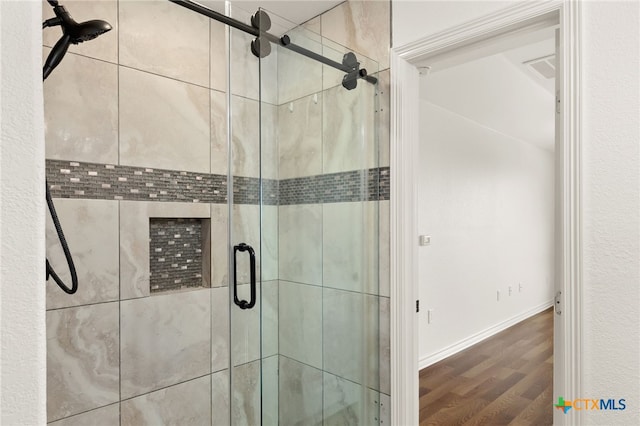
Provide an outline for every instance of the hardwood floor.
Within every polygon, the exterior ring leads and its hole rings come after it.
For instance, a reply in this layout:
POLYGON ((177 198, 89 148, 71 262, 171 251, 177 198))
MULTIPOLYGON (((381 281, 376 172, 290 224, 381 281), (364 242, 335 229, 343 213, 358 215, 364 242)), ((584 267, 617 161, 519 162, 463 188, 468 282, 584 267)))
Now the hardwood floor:
POLYGON ((465 350, 420 371, 420 426, 431 425, 447 426, 452 425, 551 425, 553 413, 553 312, 551 308, 520 323, 465 350))

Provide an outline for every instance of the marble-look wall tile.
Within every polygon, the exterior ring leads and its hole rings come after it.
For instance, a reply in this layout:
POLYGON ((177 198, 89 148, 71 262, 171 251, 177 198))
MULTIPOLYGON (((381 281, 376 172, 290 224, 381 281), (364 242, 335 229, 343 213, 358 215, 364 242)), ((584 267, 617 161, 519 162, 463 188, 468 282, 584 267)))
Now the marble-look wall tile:
POLYGON ((322 425, 323 417, 323 372, 319 370, 283 356, 280 356, 279 380, 280 384, 279 393, 279 424, 297 426, 309 426, 322 425))
POLYGON ((281 50, 272 45, 272 49, 270 54, 267 57, 260 59, 260 100, 273 106, 279 105, 278 98, 278 77, 280 72, 278 56, 281 50))
POLYGON ((210 345, 211 327, 209 289, 171 293, 121 302, 121 398, 128 398, 211 373, 211 349, 210 345))
POLYGON ((229 167, 227 133, 227 97, 226 93, 215 90, 211 90, 211 118, 210 122, 211 126, 211 173, 226 175, 229 167))
POLYGON ((363 390, 361 385, 342 378, 329 373, 323 372, 323 410, 324 420, 323 425, 331 426, 346 425, 373 424, 363 422, 365 405, 366 403, 363 399, 363 390))
POLYGON ((232 374, 231 395, 232 393, 231 408, 231 424, 236 425, 261 425, 261 361, 258 360, 232 368, 232 374))
POLYGON ((362 379, 362 367, 364 328, 362 317, 364 305, 364 296, 358 293, 348 292, 323 288, 323 348, 324 370, 356 382, 361 383, 362 379))
POLYGON ((278 219, 279 211, 278 206, 262 206, 262 213, 261 236, 261 251, 262 255, 261 264, 261 269, 259 275, 263 281, 270 281, 278 278, 278 247, 279 243, 278 226, 278 219))
MULTIPOLYGON (((102 200, 56 199, 54 204, 72 254, 78 277, 78 291, 72 295, 65 293, 55 283, 51 277, 47 284, 47 309, 51 309, 117 300, 119 293, 119 279, 118 202, 102 200)), ((46 241, 47 245, 47 257, 51 265, 67 286, 71 286, 71 280, 66 260, 51 218, 47 215, 46 241)))
MULTIPOLYGON (((256 277, 258 281, 272 280, 277 278, 278 252, 278 236, 277 232, 278 216, 278 208, 274 206, 265 206, 261 209, 260 205, 236 204, 233 207, 232 228, 232 245, 243 243, 250 245, 255 250, 256 262, 256 277)), ((250 270, 249 256, 247 252, 238 252, 236 257, 237 283, 250 283, 250 270)))
POLYGON ((312 19, 311 19, 301 25, 308 31, 308 32, 313 34, 308 36, 315 39, 318 37, 317 36, 321 35, 321 15, 319 15, 312 19))
POLYGON ((52 421, 117 402, 119 398, 119 365, 118 302, 114 302, 48 311, 46 316, 47 336, 47 421, 52 421))
POLYGON ((229 309, 229 287, 211 288, 211 371, 214 372, 223 370, 229 368, 229 344, 230 340, 229 331, 229 320, 230 316, 229 309))
POLYGON ((383 426, 391 425, 391 400, 390 396, 382 393, 380 395, 380 425, 383 426))
POLYGON ((316 93, 309 96, 286 103, 278 107, 278 137, 279 159, 279 178, 284 179, 318 175, 322 174, 322 93, 316 93))
POLYGON ((51 426, 100 426, 119 425, 120 419, 120 407, 118 402, 110 405, 93 410, 69 417, 50 423, 51 426))
POLYGON ((276 426, 280 425, 278 416, 279 392, 279 355, 275 355, 262 359, 262 426, 276 426))
POLYGON ((231 98, 232 127, 232 174, 238 176, 274 179, 278 178, 276 127, 278 111, 277 107, 263 102, 262 104, 255 100, 235 96, 231 98))
POLYGON ((379 258, 378 262, 379 272, 379 294, 386 297, 390 297, 390 201, 386 200, 378 201, 379 227, 378 235, 379 251, 379 258))
MULTIPOLYGON (((387 297, 380 297, 379 299, 379 367, 378 371, 379 377, 379 391, 388 395, 391 393, 391 383, 390 372, 391 368, 390 341, 390 299, 387 297)), ((375 375, 377 371, 372 371, 371 374, 375 375)), ((371 332, 375 332, 374 328, 371 332)))
MULTIPOLYGON (((260 205, 234 204, 232 210, 232 224, 231 245, 234 247, 242 243, 249 245, 254 249, 256 266, 256 280, 260 281, 261 261, 260 214, 260 205)), ((249 251, 242 252, 238 251, 230 255, 235 256, 236 272, 235 282, 239 284, 250 283, 250 276, 251 272, 249 251)))
POLYGON ((390 1, 386 0, 378 1, 371 1, 349 0, 321 15, 322 23, 322 36, 348 47, 380 62, 381 69, 389 68, 390 31, 390 1))
POLYGON ((228 256, 229 252, 228 235, 228 219, 229 213, 227 204, 210 204, 211 214, 211 287, 220 287, 228 285, 229 275, 228 268, 229 270, 228 256))
POLYGON ((390 78, 390 70, 388 69, 378 73, 378 111, 376 125, 378 132, 379 162, 379 167, 390 167, 390 78))
MULTIPOLYGON (((118 67, 113 64, 68 53, 65 58, 48 78, 44 85, 46 158, 117 164, 118 160, 118 67)), ((44 48, 43 52, 46 57, 52 49, 44 48)))
POLYGON ((323 204, 323 286, 328 287, 367 293, 378 294, 378 207, 378 202, 369 202, 355 203, 335 203, 323 204))
POLYGON ((226 32, 226 25, 225 25, 212 19, 209 20, 210 26, 210 88, 221 91, 226 92, 227 86, 227 73, 228 63, 226 49, 227 51, 226 32))
POLYGON ((378 150, 375 135, 375 86, 371 84, 359 84, 354 90, 345 90, 341 85, 324 91, 323 102, 323 173, 332 173, 377 167, 378 159, 378 150))
POLYGON ((374 389, 379 389, 379 353, 380 349, 379 336, 379 297, 346 291, 323 288, 323 361, 325 371, 341 377, 374 389))
MULTIPOLYGON (((322 63, 306 57, 296 52, 287 49, 283 47, 278 47, 278 72, 277 76, 278 96, 278 105, 322 91, 322 63)), ((318 54, 322 54, 322 45, 320 41, 320 37, 303 27, 298 27, 286 33, 293 43, 318 54)))
MULTIPOLYGON (((69 47, 69 53, 75 53, 113 63, 118 63, 118 0, 84 0, 80 1, 71 0, 63 2, 63 5, 77 22, 81 22, 98 19, 106 21, 113 27, 110 31, 87 43, 73 44, 69 47)), ((54 46, 61 36, 60 27, 56 27, 43 30, 43 45, 50 47, 54 46)), ((44 0, 42 1, 43 21, 55 17, 52 7, 44 0)))
POLYGON ((211 376, 211 381, 212 389, 211 393, 212 397, 212 426, 229 426, 230 422, 230 402, 229 373, 229 369, 214 373, 211 376))
MULTIPOLYGON (((237 96, 255 100, 259 100, 260 90, 259 59, 251 53, 250 45, 254 37, 234 28, 230 28, 230 50, 231 54, 229 71, 231 76, 230 83, 231 93, 237 96)), ((237 7, 233 6, 231 11, 236 11, 237 7)), ((232 13, 232 17, 239 19, 232 13)))
MULTIPOLYGON (((119 67, 120 99, 120 164, 199 172, 210 172, 210 94, 208 89, 190 84, 123 67, 119 67)), ((168 6, 177 7, 168 2, 168 6)))
MULTIPOLYGON (((231 314, 231 334, 230 338, 232 350, 231 353, 231 362, 234 367, 256 360, 260 358, 260 349, 261 339, 260 332, 261 292, 261 287, 256 287, 256 302, 254 308, 244 310, 234 304, 230 306, 231 314)), ((239 284, 237 290, 239 299, 249 301, 250 299, 250 284, 239 284)))
POLYGON ((262 334, 262 355, 263 359, 278 354, 279 350, 279 298, 280 285, 278 281, 263 281, 260 285, 262 293, 262 316, 261 320, 262 334))
POLYGON ((279 353, 290 358, 322 370, 322 288, 317 286, 280 281, 279 305, 280 325, 279 336, 280 346, 279 353))
POLYGON ((121 402, 121 426, 186 425, 199 426, 211 423, 211 389, 210 376, 205 376, 127 400, 121 402))
MULTIPOLYGON (((146 296, 150 295, 149 278, 149 218, 210 218, 210 204, 194 203, 146 202, 134 201, 120 201, 120 299, 127 299, 146 296)), ((214 246, 222 243, 216 234, 216 239, 211 239, 214 246)), ((212 276, 219 278, 219 274, 212 276)), ((216 253, 217 249, 210 252, 216 253)))
MULTIPOLYGON (((230 28, 230 48, 231 56, 230 71, 231 75, 230 84, 232 94, 255 100, 260 100, 275 105, 277 104, 278 88, 276 83, 278 75, 278 49, 273 45, 271 52, 267 57, 260 59, 253 55, 250 46, 255 37, 234 28, 230 28)), ((250 17, 255 11, 242 10, 242 2, 234 2, 231 8, 231 17, 250 25, 250 17)))
MULTIPOLYGON (((260 359, 260 358, 278 354, 278 281, 257 283, 256 290, 256 303, 254 308, 243 310, 235 304, 231 305, 231 322, 232 330, 231 334, 232 356, 232 366, 237 366, 260 359)), ((250 284, 238 285, 238 296, 240 300, 250 300, 250 284)))
POLYGON ((369 424, 380 425, 380 411, 381 407, 380 396, 381 395, 379 391, 368 388, 365 388, 363 417, 364 415, 364 424, 369 424))
POLYGON ((278 107, 269 103, 261 102, 261 120, 260 124, 261 132, 261 154, 260 163, 261 171, 261 177, 268 179, 278 179, 279 164, 278 163, 278 138, 277 134, 278 126, 278 107))
POLYGON ((119 22, 120 26, 119 39, 120 50, 119 54, 120 64, 164 76, 192 83, 209 88, 209 47, 210 39, 208 18, 171 3, 163 1, 142 1, 120 0, 119 5, 119 22))
POLYGON ((322 285, 322 247, 319 243, 322 239, 322 205, 316 204, 309 204, 305 205, 295 205, 279 206, 279 276, 281 280, 318 285, 322 285))
POLYGON ((232 152, 232 162, 230 166, 232 174, 237 176, 256 177, 260 177, 260 129, 259 110, 260 106, 258 101, 237 96, 232 96, 231 100, 232 152))

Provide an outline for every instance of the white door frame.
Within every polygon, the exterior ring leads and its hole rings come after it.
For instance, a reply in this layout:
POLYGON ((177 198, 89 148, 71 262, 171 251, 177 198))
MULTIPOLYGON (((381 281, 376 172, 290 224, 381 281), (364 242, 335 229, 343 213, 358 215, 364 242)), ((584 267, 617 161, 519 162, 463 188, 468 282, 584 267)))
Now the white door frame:
MULTIPOLYGON (((578 1, 566 0, 553 0, 542 2, 522 2, 486 16, 446 30, 408 44, 392 48, 391 56, 391 248, 391 425, 417 425, 419 421, 418 356, 418 317, 415 311, 415 302, 418 298, 418 275, 417 254, 418 246, 416 180, 417 173, 419 84, 416 64, 430 58, 517 30, 543 24, 550 19, 559 19, 562 48, 562 86, 561 101, 563 153, 562 189, 562 253, 555 258, 561 258, 562 276, 563 314, 556 317, 564 336, 562 347, 557 349, 563 356, 564 369, 554 368, 554 394, 575 398, 581 397, 582 298, 581 197, 581 158, 580 135, 581 113, 580 90, 580 5, 578 1)), ((580 417, 574 415, 559 417, 561 422, 579 424, 580 417)))

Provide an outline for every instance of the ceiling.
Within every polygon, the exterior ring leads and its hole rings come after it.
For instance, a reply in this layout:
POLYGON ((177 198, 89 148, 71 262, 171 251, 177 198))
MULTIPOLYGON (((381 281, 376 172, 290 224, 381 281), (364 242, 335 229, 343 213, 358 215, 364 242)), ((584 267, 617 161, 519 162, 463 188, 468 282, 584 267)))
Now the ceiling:
POLYGON ((443 68, 436 68, 421 78, 420 95, 422 99, 442 107, 477 123, 513 138, 521 140, 551 151, 554 149, 555 127, 554 101, 555 83, 553 78, 547 79, 523 62, 546 57, 555 53, 555 38, 548 38, 509 49, 505 51, 443 68))

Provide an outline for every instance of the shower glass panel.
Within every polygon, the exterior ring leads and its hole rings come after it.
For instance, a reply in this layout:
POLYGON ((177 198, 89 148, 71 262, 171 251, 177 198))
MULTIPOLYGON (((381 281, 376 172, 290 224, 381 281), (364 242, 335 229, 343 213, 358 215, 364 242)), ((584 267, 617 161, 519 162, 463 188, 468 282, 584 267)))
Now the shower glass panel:
MULTIPOLYGON (((262 203, 261 189, 270 185, 277 189, 277 171, 274 165, 262 160, 261 151, 277 152, 274 125, 261 127, 261 121, 273 123, 274 118, 265 116, 271 112, 268 106, 261 107, 260 62, 249 50, 253 36, 228 26, 229 76, 229 93, 228 104, 230 117, 229 176, 229 228, 230 242, 229 263, 230 343, 231 358, 230 379, 230 423, 234 425, 259 425, 267 415, 269 406, 277 407, 277 402, 270 404, 270 398, 277 397, 277 389, 264 389, 264 376, 270 371, 277 375, 274 363, 277 359, 277 240, 273 237, 277 231, 277 197, 270 203, 262 203)), ((230 5, 226 12, 233 18, 249 24, 252 12, 230 5)), ((273 63, 274 72, 276 57, 265 59, 263 67, 273 63)))
MULTIPOLYGON (((378 202, 378 148, 376 130, 376 85, 359 79, 356 89, 348 90, 341 85, 344 73, 271 42, 269 54, 259 60, 249 49, 255 37, 229 27, 229 81, 230 141, 229 194, 230 276, 229 299, 231 314, 230 416, 232 425, 256 425, 379 424, 378 202), (251 249, 255 255, 255 302, 252 306, 251 249)), ((268 32, 277 36, 288 35, 293 43, 340 63, 350 50, 318 35, 312 25, 297 26, 266 10, 271 22, 268 32)), ((361 68, 376 77, 378 63, 357 53, 361 68)), ((233 18, 249 23, 252 12, 234 6, 227 11, 233 18)))

